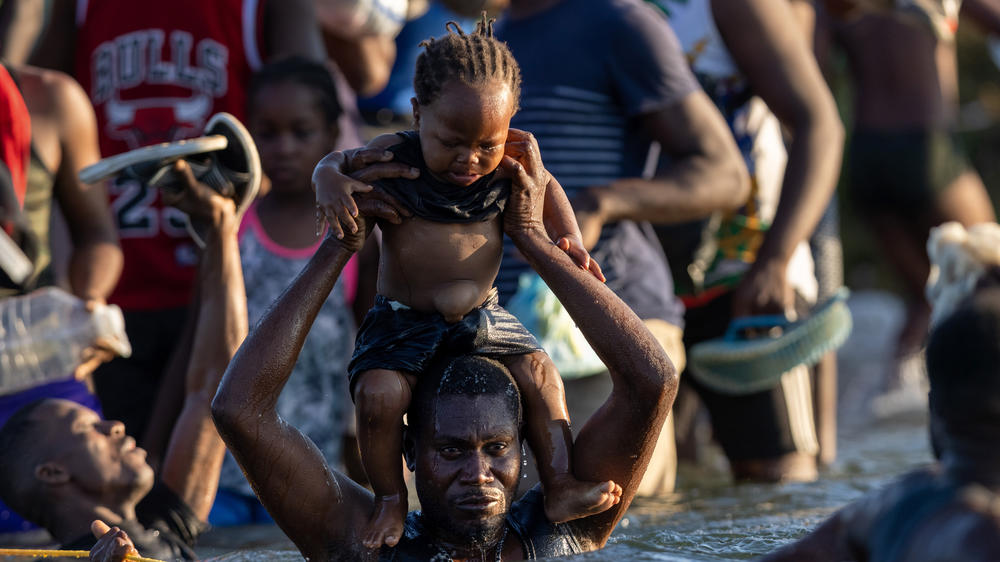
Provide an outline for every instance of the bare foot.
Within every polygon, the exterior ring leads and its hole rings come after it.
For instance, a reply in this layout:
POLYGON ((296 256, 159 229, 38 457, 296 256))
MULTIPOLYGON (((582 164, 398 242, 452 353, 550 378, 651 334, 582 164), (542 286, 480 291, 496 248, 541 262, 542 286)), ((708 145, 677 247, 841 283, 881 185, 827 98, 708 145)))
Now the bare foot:
POLYGON ((561 523, 600 513, 612 507, 620 502, 622 493, 622 487, 612 481, 597 483, 580 481, 570 477, 564 477, 556 480, 552 485, 545 485, 545 512, 548 519, 554 523, 561 523))
POLYGON ((407 512, 407 500, 405 495, 398 495, 380 496, 376 497, 373 513, 369 520, 362 542, 366 548, 373 549, 379 548, 384 544, 391 547, 396 545, 402 536, 404 520, 407 512))

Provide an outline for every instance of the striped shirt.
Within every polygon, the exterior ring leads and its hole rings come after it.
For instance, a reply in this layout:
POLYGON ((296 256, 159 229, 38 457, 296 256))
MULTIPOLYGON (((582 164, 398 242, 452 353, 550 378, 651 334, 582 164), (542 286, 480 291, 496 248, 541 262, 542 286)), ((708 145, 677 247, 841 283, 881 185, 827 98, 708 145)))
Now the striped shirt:
MULTIPOLYGON (((521 66, 523 81, 521 107, 511 126, 532 132, 538 140, 545 167, 560 181, 570 198, 585 188, 607 184, 617 179, 642 176, 651 141, 639 132, 639 116, 667 108, 698 88, 669 26, 652 8, 637 0, 564 0, 555 7, 524 19, 502 21, 496 36, 507 43, 521 66)), ((680 326, 684 310, 673 294, 673 283, 662 252, 648 224, 623 221, 606 225, 592 255, 603 266, 610 287, 642 318, 659 318, 680 326)), ((516 292, 518 277, 531 268, 518 257, 513 244, 506 239, 503 263, 497 281, 502 303, 516 292)))

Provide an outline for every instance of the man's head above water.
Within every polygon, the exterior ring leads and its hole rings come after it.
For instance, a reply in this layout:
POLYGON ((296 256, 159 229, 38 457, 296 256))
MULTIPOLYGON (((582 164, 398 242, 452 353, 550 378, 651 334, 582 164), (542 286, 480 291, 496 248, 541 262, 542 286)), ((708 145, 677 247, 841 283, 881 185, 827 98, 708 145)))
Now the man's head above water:
POLYGON ((152 488, 154 472, 147 462, 145 451, 135 446, 135 440, 126 435, 122 422, 103 420, 91 409, 66 400, 44 399, 29 404, 18 410, 0 429, 0 497, 21 515, 42 526, 49 527, 57 511, 71 511, 73 507, 86 505, 105 506, 118 510, 124 506, 130 509, 152 488))
POLYGON ((932 434, 941 454, 951 453, 966 456, 996 455, 995 444, 1000 437, 1000 329, 1000 286, 993 284, 979 289, 933 330, 929 337, 927 349, 927 364, 930 387, 929 402, 931 413, 932 434))
POLYGON ((407 465, 414 473, 425 525, 432 529, 442 543, 461 548, 493 543, 502 529, 505 516, 517 491, 524 460, 521 436, 522 414, 521 396, 507 368, 495 360, 477 356, 463 356, 438 362, 418 382, 408 415, 409 426, 404 443, 407 465))

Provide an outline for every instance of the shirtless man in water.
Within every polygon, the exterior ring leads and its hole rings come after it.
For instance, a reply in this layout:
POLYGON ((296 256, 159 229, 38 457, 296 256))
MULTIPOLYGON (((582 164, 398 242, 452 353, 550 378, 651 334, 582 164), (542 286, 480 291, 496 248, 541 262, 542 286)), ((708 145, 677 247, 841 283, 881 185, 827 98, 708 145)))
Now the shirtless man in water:
MULTIPOLYGON (((545 516, 541 493, 536 489, 514 503, 523 459, 520 397, 509 373, 500 363, 477 357, 439 358, 416 386, 403 445, 423 511, 408 514, 404 535, 398 545, 377 551, 363 547, 362 536, 374 506, 373 494, 330 467, 302 434, 282 421, 274 408, 312 321, 350 256, 361 247, 365 229, 340 239, 328 237, 306 268, 250 335, 231 364, 213 404, 213 413, 221 434, 275 521, 309 560, 427 560, 438 555, 448 559, 520 560, 601 549, 634 497, 675 394, 677 380, 673 365, 643 323, 621 300, 553 243, 542 225, 542 201, 548 177, 534 143, 522 158, 503 164, 515 179, 503 220, 504 230, 559 298, 609 368, 614 384, 607 402, 585 423, 573 445, 574 476, 580 480, 621 482, 621 501, 606 511, 564 524, 552 524, 545 516)), ((392 162, 368 166, 383 158, 383 151, 360 151, 344 165, 354 178, 367 183, 380 178, 405 175, 410 167, 392 162)), ((360 214, 399 224, 401 208, 385 195, 372 192, 357 195, 360 214)))
POLYGON ((806 537, 765 557, 767 562, 788 561, 898 560, 915 561, 945 560, 988 561, 1000 559, 1000 452, 996 445, 1000 437, 1000 377, 995 366, 1000 362, 1000 286, 994 279, 990 287, 981 289, 932 331, 927 348, 927 366, 930 382, 931 437, 941 457, 937 465, 916 471, 842 509, 806 537))

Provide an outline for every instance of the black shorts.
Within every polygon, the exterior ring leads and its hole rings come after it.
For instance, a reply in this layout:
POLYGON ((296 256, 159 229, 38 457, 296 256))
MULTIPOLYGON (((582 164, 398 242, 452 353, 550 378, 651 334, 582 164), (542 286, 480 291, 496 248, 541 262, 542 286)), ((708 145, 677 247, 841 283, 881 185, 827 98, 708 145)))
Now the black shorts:
POLYGON ((865 217, 874 218, 887 213, 913 218, 927 217, 937 206, 938 197, 961 175, 971 169, 957 134, 939 130, 892 131, 888 132, 860 130, 853 133, 849 142, 848 177, 847 187, 849 199, 854 207, 865 217))
MULTIPOLYGON (((699 383, 695 375, 687 372, 681 378, 682 383, 693 387, 709 412, 714 436, 723 449, 730 461, 773 459, 794 452, 803 452, 815 443, 815 426, 811 416, 804 415, 801 402, 813 400, 808 385, 780 384, 769 390, 738 396, 723 394, 699 383)), ((688 308, 685 318, 684 344, 687 350, 696 343, 723 336, 732 318, 732 290, 703 306, 688 308)))
POLYGON ((497 356, 529 354, 541 350, 537 340, 515 317, 498 304, 497 292, 493 290, 484 303, 463 317, 459 322, 447 323, 441 314, 417 311, 377 294, 374 306, 366 315, 359 329, 354 353, 349 367, 351 393, 359 373, 374 369, 396 370, 419 375, 440 351, 452 355, 471 354, 497 356))

